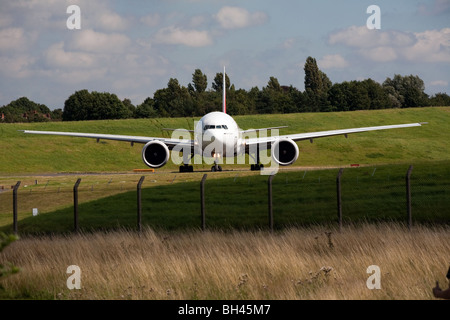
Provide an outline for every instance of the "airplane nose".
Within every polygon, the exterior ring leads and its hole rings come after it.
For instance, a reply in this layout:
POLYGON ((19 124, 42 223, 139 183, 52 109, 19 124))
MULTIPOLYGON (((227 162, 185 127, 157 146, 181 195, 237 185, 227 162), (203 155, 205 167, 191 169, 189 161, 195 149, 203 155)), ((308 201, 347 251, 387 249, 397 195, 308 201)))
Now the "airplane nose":
POLYGON ((212 147, 221 153, 223 153, 222 152, 218 150, 222 150, 224 142, 225 142, 223 134, 213 133, 209 131, 206 131, 203 136, 203 148, 212 144, 212 147))

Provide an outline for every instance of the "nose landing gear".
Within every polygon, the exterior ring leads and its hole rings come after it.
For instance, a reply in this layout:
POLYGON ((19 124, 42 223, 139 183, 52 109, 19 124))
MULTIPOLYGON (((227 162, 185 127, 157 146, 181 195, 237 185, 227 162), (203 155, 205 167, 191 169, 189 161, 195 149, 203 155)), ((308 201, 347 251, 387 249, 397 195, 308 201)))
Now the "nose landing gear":
POLYGON ((219 153, 212 153, 212 155, 214 158, 214 166, 211 167, 211 171, 214 172, 220 172, 222 171, 222 167, 219 165, 218 164, 221 157, 221 154, 219 153))
POLYGON ((211 167, 211 171, 214 172, 220 172, 222 171, 222 167, 216 163, 215 165, 211 167))

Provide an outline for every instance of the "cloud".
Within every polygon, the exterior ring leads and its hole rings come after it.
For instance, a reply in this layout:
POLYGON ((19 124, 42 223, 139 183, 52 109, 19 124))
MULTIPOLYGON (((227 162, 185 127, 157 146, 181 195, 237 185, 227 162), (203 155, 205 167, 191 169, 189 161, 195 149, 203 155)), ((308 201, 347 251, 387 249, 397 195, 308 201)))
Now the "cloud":
POLYGON ((445 87, 449 85, 448 81, 442 80, 434 80, 436 81, 431 81, 430 84, 432 86, 438 86, 445 87))
POLYGON ((155 13, 156 14, 151 14, 144 16, 140 18, 140 22, 149 27, 155 27, 160 24, 161 20, 161 18, 159 14, 155 13))
POLYGON ((326 69, 337 68, 344 68, 348 66, 349 64, 341 55, 337 54, 335 55, 327 55, 318 61, 318 66, 319 64, 320 68, 326 69))
POLYGON ((89 52, 106 53, 120 53, 126 51, 131 44, 131 40, 126 36, 121 34, 115 33, 109 34, 98 32, 91 30, 87 29, 83 29, 76 32, 74 38, 74 39, 71 43, 71 48, 78 50, 89 52))
POLYGON ((108 10, 107 12, 102 12, 97 19, 99 25, 103 30, 108 31, 121 31, 125 30, 128 26, 128 24, 127 20, 116 13, 108 10))
POLYGON ((354 48, 360 55, 369 60, 377 62, 385 62, 403 60, 414 62, 450 62, 450 28, 446 28, 439 30, 427 30, 423 32, 404 32, 392 30, 370 30, 365 26, 352 26, 348 28, 341 30, 329 35, 328 43, 332 45, 342 45, 354 48))
POLYGON ((286 49, 290 49, 294 46, 295 42, 295 39, 294 38, 291 38, 287 39, 283 42, 282 47, 286 49))
POLYGON ((218 21, 222 28, 227 29, 232 29, 243 28, 251 26, 263 24, 267 21, 268 17, 264 12, 259 11, 252 13, 243 8, 237 7, 226 6, 221 8, 215 17, 217 21, 218 21))
POLYGON ((23 28, 9 28, 0 30, 0 51, 19 51, 23 50, 26 46, 27 40, 25 36, 25 32, 23 28))
POLYGON ((417 40, 415 44, 404 49, 403 55, 407 60, 414 61, 439 62, 450 62, 450 28, 445 28, 440 30, 430 30, 419 33, 415 33, 416 39, 417 40))
POLYGON ((386 46, 390 46, 401 47, 413 44, 415 39, 413 34, 397 31, 370 30, 365 26, 352 26, 348 28, 337 32, 330 35, 328 40, 329 44, 343 44, 347 46, 361 48, 372 48, 386 46))
POLYGON ((0 13, 0 28, 3 28, 9 26, 13 23, 13 19, 14 20, 12 16, 2 13, 0 13))
POLYGON ((200 31, 192 29, 184 29, 180 27, 170 26, 159 30, 154 37, 155 42, 159 43, 176 45, 179 44, 188 46, 193 47, 202 47, 212 45, 213 41, 208 31, 200 31))
POLYGON ((398 60, 399 56, 397 52, 394 48, 386 46, 379 46, 381 47, 376 47, 368 49, 360 50, 360 54, 366 58, 367 59, 376 62, 388 62, 398 60))
POLYGON ((57 44, 51 45, 45 53, 45 58, 48 66, 53 67, 59 68, 74 69, 72 68, 81 69, 87 69, 96 66, 96 62, 95 55, 90 53, 66 51, 63 42, 58 42, 57 44))
POLYGON ((12 57, 0 56, 0 64, 3 68, 0 68, 0 73, 1 73, 9 77, 16 78, 24 78, 29 77, 32 73, 31 68, 34 63, 36 59, 29 56, 25 54, 19 54, 12 57))
POLYGON ((77 69, 68 70, 61 73, 57 73, 53 72, 47 76, 53 76, 60 81, 68 84, 77 85, 81 84, 85 85, 86 83, 91 82, 97 80, 103 80, 107 74, 108 69, 104 67, 102 68, 98 67, 98 68, 89 69, 85 70, 77 69))

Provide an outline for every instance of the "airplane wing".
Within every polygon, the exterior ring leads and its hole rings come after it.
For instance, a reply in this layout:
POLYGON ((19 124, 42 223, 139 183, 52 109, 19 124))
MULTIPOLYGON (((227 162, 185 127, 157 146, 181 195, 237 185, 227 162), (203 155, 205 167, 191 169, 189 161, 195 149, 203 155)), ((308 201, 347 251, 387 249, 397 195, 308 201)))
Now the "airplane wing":
POLYGON ((140 143, 145 144, 151 141, 157 140, 162 142, 166 144, 169 149, 171 150, 176 146, 182 147, 187 146, 192 149, 193 145, 194 145, 193 140, 183 139, 175 139, 156 137, 131 136, 125 135, 98 134, 90 133, 63 132, 48 131, 19 130, 27 134, 55 135, 62 136, 80 137, 97 139, 97 143, 100 140, 108 140, 123 141, 132 143, 140 143))
POLYGON ((380 130, 395 129, 400 128, 417 127, 427 123, 422 122, 420 123, 401 124, 393 125, 355 128, 324 131, 304 133, 286 135, 255 138, 246 139, 245 142, 247 148, 252 145, 266 144, 268 149, 270 149, 272 143, 280 139, 289 139, 294 141, 309 140, 312 142, 315 138, 327 137, 339 135, 343 135, 347 137, 348 134, 364 132, 380 130))

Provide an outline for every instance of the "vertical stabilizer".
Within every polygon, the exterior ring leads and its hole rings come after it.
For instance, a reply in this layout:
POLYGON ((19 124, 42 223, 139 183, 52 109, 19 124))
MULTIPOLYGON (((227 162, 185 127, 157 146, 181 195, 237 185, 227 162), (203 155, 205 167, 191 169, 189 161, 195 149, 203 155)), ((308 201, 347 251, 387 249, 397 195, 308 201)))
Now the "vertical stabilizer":
POLYGON ((226 78, 225 67, 224 65, 223 78, 223 109, 223 113, 226 113, 226 78))

